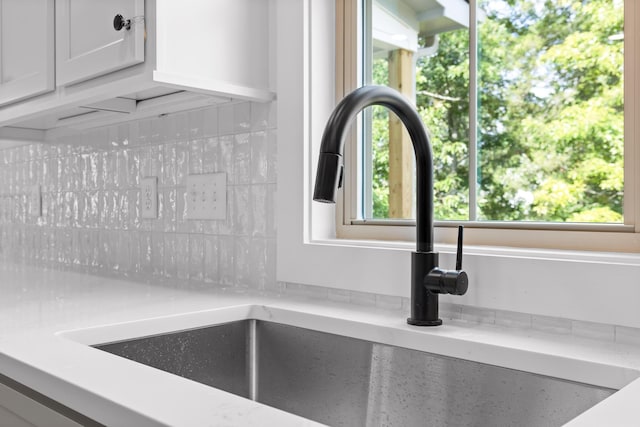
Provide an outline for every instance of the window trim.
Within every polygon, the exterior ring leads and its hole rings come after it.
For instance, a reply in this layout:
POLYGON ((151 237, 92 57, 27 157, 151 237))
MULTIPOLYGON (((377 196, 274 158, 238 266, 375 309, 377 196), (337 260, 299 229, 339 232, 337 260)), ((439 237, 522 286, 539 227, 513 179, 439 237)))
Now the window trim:
MULTIPOLYGON (((343 291, 368 293, 407 298, 410 293, 410 252, 415 248, 413 243, 335 239, 335 208, 331 205, 312 202, 311 198, 321 134, 327 119, 335 105, 335 3, 309 0, 274 0, 275 7, 273 33, 276 43, 276 76, 278 128, 278 180, 276 198, 277 240, 276 275, 278 281, 320 286, 338 289, 342 298, 352 295, 343 291)), ((618 325, 640 328, 640 312, 636 307, 640 297, 640 255, 600 252, 524 249, 466 245, 464 267, 470 278, 469 290, 465 296, 441 296, 441 302, 618 325), (609 288, 615 289, 615 293, 602 294, 609 288)), ((436 244, 442 267, 450 268, 454 266, 455 252, 451 245, 436 244)), ((640 236, 636 235, 636 244, 640 246, 640 236)), ((404 319, 398 318, 399 325, 404 319)))
MULTIPOLYGON (((456 235, 447 228, 463 224, 468 228, 464 239, 470 245, 511 246, 526 248, 538 248, 640 253, 639 237, 640 229, 640 197, 635 196, 640 188, 640 165, 639 134, 634 124, 640 122, 637 104, 640 93, 640 55, 632 55, 637 49, 637 26, 640 21, 640 8, 631 0, 625 0, 625 55, 624 84, 625 98, 624 201, 624 224, 545 223, 541 222, 451 221, 435 221, 437 242, 455 244, 456 235), (531 230, 544 230, 544 233, 528 232, 531 230)), ((362 190, 358 183, 362 166, 358 160, 362 158, 356 132, 352 131, 345 149, 345 187, 336 211, 336 235, 343 239, 393 240, 415 241, 415 232, 406 221, 366 220, 358 219, 360 194, 362 190)), ((340 100, 359 85, 358 76, 362 72, 360 62, 362 48, 359 35, 362 31, 358 9, 360 0, 337 0, 336 33, 336 100, 340 100)), ((475 148, 478 130, 474 127, 470 132, 470 192, 475 190, 477 180, 475 148)), ((473 46, 477 39, 477 31, 475 21, 477 0, 470 0, 470 42, 473 46)), ((470 105, 477 105, 477 93, 476 82, 472 79, 470 83, 470 105)), ((470 67, 477 65, 477 52, 470 48, 470 67)), ((477 108, 470 107, 470 123, 477 121, 477 108)), ((360 119, 356 127, 362 129, 360 119)), ((476 206, 470 207, 471 216, 476 206)))

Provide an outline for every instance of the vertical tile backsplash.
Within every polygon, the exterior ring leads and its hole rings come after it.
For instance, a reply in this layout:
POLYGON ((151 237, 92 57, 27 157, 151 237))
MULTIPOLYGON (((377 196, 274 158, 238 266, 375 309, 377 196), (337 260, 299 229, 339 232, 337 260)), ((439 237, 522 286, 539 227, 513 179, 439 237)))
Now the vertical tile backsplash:
POLYGON ((0 150, 0 257, 11 260, 110 274, 147 278, 160 277, 194 280, 227 286, 265 289, 275 286, 275 226, 276 150, 275 103, 267 104, 241 102, 105 127, 62 138, 48 144, 34 144, 0 150), (225 171, 227 178, 227 220, 186 220, 186 175, 225 171), (158 177, 158 219, 142 219, 140 182, 142 177, 158 177), (42 190, 42 215, 37 217, 30 193, 37 184, 42 190))

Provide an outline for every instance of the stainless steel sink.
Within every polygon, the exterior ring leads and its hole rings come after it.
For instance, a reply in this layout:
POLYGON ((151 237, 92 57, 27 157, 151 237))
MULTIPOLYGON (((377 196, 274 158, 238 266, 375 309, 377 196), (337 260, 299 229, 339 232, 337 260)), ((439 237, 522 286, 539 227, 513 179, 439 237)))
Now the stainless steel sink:
POLYGON ((559 426, 616 392, 613 390, 470 361, 463 360, 265 321, 245 320, 210 327, 94 346, 105 351, 329 425, 344 426, 559 426))

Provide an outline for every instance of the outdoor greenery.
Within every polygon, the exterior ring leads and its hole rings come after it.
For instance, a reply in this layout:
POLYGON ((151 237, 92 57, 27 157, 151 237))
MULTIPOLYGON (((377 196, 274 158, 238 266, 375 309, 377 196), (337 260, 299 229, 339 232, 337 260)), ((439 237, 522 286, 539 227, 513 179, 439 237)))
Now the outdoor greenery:
MULTIPOLYGON (((479 37, 478 94, 478 220, 576 221, 581 222, 621 222, 623 193, 623 0, 486 0, 479 2, 484 13, 478 28, 479 37)), ((416 78, 417 107, 430 133, 434 153, 436 209, 436 219, 468 219, 469 133, 469 76, 468 33, 466 29, 440 35, 437 55, 417 61, 416 78)), ((388 115, 383 109, 376 109, 373 114, 373 217, 388 217, 388 115)), ((374 84, 387 84, 387 59, 376 59, 374 63, 374 84)))

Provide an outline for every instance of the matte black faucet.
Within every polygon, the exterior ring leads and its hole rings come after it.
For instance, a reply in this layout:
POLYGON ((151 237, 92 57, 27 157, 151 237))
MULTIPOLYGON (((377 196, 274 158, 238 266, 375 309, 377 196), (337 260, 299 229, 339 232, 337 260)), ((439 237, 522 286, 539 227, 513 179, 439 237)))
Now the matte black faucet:
POLYGON ((372 105, 385 106, 394 112, 406 127, 412 142, 416 158, 417 191, 416 224, 416 235, 417 251, 412 253, 411 292, 411 317, 406 320, 410 325, 425 326, 437 326, 442 324, 442 320, 438 318, 438 294, 448 294, 463 295, 468 289, 468 278, 466 273, 461 270, 462 252, 462 227, 459 227, 456 270, 443 270, 438 267, 438 253, 433 251, 433 167, 431 143, 421 119, 414 107, 398 91, 382 86, 364 86, 350 93, 338 104, 327 122, 322 139, 313 199, 320 202, 334 203, 338 187, 342 186, 344 164, 342 155, 348 126, 356 115, 365 108, 372 105))

